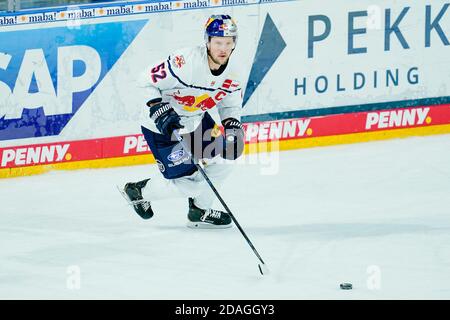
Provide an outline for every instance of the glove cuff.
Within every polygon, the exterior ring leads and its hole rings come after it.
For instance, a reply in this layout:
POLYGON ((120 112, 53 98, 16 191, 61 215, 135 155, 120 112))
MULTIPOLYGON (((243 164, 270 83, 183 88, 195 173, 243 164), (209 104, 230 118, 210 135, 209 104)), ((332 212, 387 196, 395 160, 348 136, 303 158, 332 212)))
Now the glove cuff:
POLYGON ((155 120, 163 114, 171 109, 173 109, 172 108, 169 103, 160 103, 150 108, 150 118, 155 121, 155 120))
POLYGON ((234 118, 228 118, 222 121, 222 125, 223 125, 225 129, 236 128, 234 129, 239 129, 243 130, 243 126, 241 122, 238 120, 234 118))
POLYGON ((158 103, 162 102, 162 98, 158 97, 160 98, 155 98, 151 100, 149 100, 146 104, 148 107, 152 107, 152 104, 158 103))

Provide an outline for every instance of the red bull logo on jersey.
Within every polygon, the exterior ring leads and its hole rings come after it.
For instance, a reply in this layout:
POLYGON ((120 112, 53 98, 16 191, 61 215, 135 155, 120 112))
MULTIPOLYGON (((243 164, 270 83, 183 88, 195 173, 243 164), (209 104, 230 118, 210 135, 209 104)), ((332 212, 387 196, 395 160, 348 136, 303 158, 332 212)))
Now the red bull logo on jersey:
POLYGON ((212 97, 207 94, 203 94, 199 96, 195 96, 191 95, 183 96, 179 94, 180 93, 171 95, 176 102, 180 105, 183 106, 183 110, 193 112, 200 110, 205 111, 214 108, 220 100, 228 94, 222 91, 220 91, 212 97))
MULTIPOLYGON (((213 92, 211 97, 208 92, 198 96, 192 95, 183 96, 179 89, 175 94, 170 95, 179 105, 183 106, 183 110, 193 112, 200 110, 205 111, 214 108, 224 97, 228 95, 230 89, 235 90, 239 87, 239 83, 229 79, 226 79, 222 84, 220 88, 213 92)), ((216 84, 214 80, 211 84, 212 85, 216 84)))

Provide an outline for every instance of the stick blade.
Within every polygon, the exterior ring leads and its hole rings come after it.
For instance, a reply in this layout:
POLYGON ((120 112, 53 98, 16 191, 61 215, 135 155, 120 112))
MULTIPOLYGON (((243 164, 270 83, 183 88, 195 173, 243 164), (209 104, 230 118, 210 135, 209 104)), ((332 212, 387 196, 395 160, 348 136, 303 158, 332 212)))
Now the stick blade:
POLYGON ((267 266, 263 263, 259 264, 258 265, 259 270, 262 276, 270 274, 270 271, 267 266))

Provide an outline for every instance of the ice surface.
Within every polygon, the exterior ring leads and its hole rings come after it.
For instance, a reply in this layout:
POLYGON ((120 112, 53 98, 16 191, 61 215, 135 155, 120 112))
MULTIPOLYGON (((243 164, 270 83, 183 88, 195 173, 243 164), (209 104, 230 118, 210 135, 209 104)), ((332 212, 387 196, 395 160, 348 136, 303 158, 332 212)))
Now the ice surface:
POLYGON ((116 189, 116 185, 158 174, 155 165, 89 170, 51 172, 44 175, 0 180, 0 298, 79 299, 423 299, 450 299, 450 134, 281 152, 268 171, 262 154, 249 156, 237 166, 233 174, 219 191, 269 267, 271 275, 263 278, 258 272, 258 261, 236 227, 223 230, 193 230, 186 227, 187 199, 177 199, 153 203, 155 215, 151 220, 141 220, 126 203, 116 189), (340 290, 339 283, 352 282, 354 290, 340 290), (79 287, 73 285, 74 270, 80 270, 79 287), (278 172, 267 176, 267 171, 278 172))

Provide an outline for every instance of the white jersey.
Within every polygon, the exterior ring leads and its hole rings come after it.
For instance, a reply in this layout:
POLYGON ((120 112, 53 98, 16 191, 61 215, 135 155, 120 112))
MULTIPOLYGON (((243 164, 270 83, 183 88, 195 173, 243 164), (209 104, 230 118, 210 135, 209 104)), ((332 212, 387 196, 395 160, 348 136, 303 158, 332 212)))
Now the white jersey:
MULTIPOLYGON (((165 60, 148 67, 139 79, 139 86, 145 89, 148 101, 159 98, 164 102, 168 102, 180 116, 181 123, 185 128, 180 132, 184 133, 194 131, 200 123, 206 111, 217 108, 221 121, 230 117, 240 120, 242 105, 242 91, 241 84, 238 74, 233 68, 230 60, 223 72, 217 76, 213 75, 209 68, 206 45, 182 49, 171 55, 165 60)), ((159 132, 151 118, 143 125, 154 132, 159 132)))

